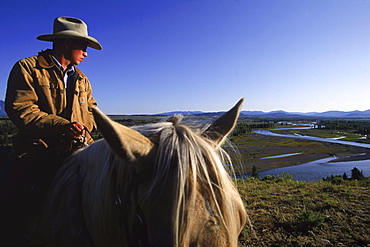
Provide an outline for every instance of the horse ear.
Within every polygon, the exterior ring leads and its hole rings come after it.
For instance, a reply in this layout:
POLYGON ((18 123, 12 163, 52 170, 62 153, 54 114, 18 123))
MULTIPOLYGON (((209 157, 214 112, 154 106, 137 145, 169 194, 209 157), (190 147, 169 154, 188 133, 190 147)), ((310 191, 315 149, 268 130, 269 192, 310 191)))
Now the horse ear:
POLYGON ((92 111, 99 130, 102 134, 104 138, 109 145, 117 155, 124 159, 132 162, 148 154, 151 150, 154 145, 150 140, 138 132, 116 122, 112 120, 96 107, 92 107, 92 111))
POLYGON ((243 101, 244 103, 244 98, 243 98, 239 100, 239 101, 235 106, 216 120, 208 127, 204 133, 205 135, 216 143, 218 144, 222 144, 225 139, 230 132, 232 131, 235 126, 240 113, 240 111, 243 101))

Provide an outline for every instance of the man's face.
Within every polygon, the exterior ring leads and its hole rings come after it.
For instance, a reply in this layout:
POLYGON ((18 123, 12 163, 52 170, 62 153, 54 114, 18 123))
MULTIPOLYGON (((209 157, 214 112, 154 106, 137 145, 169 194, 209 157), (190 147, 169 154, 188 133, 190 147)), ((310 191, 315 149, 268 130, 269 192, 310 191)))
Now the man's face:
POLYGON ((87 51, 87 42, 83 40, 75 39, 74 39, 69 40, 69 42, 66 57, 73 65, 79 65, 84 58, 88 56, 87 51))

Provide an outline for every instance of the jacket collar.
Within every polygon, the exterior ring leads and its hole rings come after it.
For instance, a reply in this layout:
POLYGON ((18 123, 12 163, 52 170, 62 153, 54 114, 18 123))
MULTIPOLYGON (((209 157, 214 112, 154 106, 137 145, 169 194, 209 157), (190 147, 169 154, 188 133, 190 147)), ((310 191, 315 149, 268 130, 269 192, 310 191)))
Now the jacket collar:
MULTIPOLYGON (((51 68, 55 66, 57 68, 58 68, 58 64, 57 66, 51 56, 52 51, 51 49, 47 49, 47 50, 39 52, 38 55, 38 65, 43 68, 51 68)), ((75 66, 73 66, 75 70, 79 75, 81 77, 85 77, 85 75, 75 66)))
POLYGON ((39 52, 38 55, 38 65, 43 68, 50 68, 56 65, 53 60, 51 56, 51 49, 47 49, 47 50, 39 52))

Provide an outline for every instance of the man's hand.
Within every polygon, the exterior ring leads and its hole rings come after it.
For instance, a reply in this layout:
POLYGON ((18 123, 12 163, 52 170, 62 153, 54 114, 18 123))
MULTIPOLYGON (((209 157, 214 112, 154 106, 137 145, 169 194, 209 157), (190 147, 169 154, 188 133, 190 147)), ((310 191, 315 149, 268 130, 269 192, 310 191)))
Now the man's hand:
POLYGON ((66 124, 65 130, 65 134, 75 139, 75 138, 79 138, 83 133, 83 131, 86 127, 80 123, 78 122, 73 122, 67 125, 66 124))

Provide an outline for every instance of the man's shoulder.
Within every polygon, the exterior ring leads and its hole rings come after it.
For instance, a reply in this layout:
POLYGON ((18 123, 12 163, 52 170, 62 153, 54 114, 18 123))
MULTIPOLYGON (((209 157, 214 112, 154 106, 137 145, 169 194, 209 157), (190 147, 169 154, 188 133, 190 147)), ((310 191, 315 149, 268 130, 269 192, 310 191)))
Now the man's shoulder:
POLYGON ((38 55, 35 55, 24 58, 18 61, 17 63, 28 66, 37 67, 39 66, 37 65, 41 65, 41 67, 49 67, 53 64, 50 58, 50 50, 46 50, 38 53, 38 55))
POLYGON ((31 69, 31 68, 35 68, 37 63, 37 56, 29 56, 31 57, 27 57, 19 60, 15 63, 14 67, 21 67, 31 69))
POLYGON ((32 55, 34 56, 30 56, 19 60, 18 62, 21 63, 28 63, 37 61, 37 55, 32 55))

